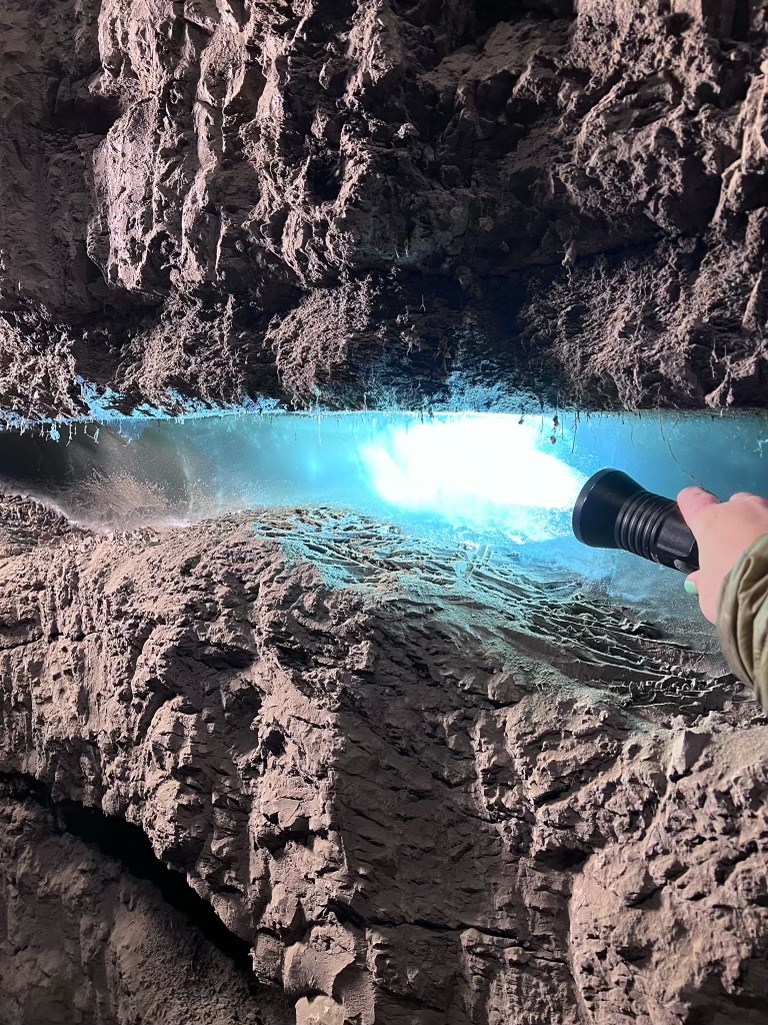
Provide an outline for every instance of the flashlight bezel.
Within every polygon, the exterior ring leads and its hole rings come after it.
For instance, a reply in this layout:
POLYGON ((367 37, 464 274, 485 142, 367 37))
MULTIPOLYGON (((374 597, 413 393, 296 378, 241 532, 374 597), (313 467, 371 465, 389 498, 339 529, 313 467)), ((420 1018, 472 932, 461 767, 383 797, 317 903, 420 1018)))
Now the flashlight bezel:
POLYGON ((621 546, 616 537, 616 525, 621 509, 630 498, 644 491, 640 484, 624 472, 613 468, 605 468, 598 471, 589 478, 582 488, 575 503, 572 515, 572 526, 575 537, 582 543, 590 547, 619 549, 621 546), (589 503, 591 514, 584 512, 589 503))

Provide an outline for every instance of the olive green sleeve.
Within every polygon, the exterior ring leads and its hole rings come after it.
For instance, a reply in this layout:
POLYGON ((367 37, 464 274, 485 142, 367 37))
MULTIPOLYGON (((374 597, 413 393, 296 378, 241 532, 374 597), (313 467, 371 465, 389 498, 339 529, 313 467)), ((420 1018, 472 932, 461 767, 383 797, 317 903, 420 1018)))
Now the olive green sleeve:
POLYGON ((768 710, 768 535, 764 535, 751 545, 726 577, 720 590, 717 621, 717 630, 723 651, 732 670, 741 680, 754 688, 756 696, 764 710, 768 710))

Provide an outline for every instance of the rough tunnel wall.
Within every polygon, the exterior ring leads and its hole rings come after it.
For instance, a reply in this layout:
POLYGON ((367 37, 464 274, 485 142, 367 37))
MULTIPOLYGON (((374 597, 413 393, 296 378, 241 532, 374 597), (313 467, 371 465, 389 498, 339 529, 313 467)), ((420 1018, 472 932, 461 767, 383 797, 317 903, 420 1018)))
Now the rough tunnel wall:
POLYGON ((326 2, 70 0, 60 4, 1 1, 0 10, 0 383, 4 403, 22 413, 71 412, 77 405, 76 375, 163 403, 169 389, 220 399, 267 393, 301 404, 319 398, 348 407, 385 400, 411 406, 436 395, 453 369, 484 383, 528 386, 548 398, 599 406, 763 404, 767 275, 762 266, 766 231, 764 17, 760 3, 695 0, 526 0, 504 5, 487 0, 326 2))
POLYGON ((248 1025, 288 1025, 293 1022, 292 1003, 273 993, 254 994, 251 980, 179 911, 172 909, 155 886, 124 869, 119 860, 104 857, 98 849, 64 832, 55 812, 24 796, 27 787, 21 781, 0 782, 0 1016, 4 1022, 93 1025, 105 1022, 163 1022, 169 1025, 186 1025, 191 1021, 230 1025, 234 1021, 248 1025))
MULTIPOLYGON (((461 580, 453 564, 374 523, 321 515, 263 522, 257 536, 243 517, 160 535, 145 531, 112 540, 72 531, 39 545, 42 512, 20 500, 4 505, 6 559, 0 570, 0 768, 10 780, 36 777, 54 799, 94 806, 143 830, 160 860, 183 873, 231 932, 252 948, 257 989, 252 1001, 202 979, 201 992, 220 1016, 259 1012, 274 1002, 268 1025, 286 1025, 279 1010, 285 993, 300 1025, 615 1025, 620 1020, 686 1025, 715 1000, 721 1022, 762 1023, 768 931, 765 872, 765 727, 751 699, 692 650, 664 642, 652 628, 556 586, 538 586, 515 570, 480 566, 461 580)), ((186 1020, 177 982, 189 948, 162 965, 177 1002, 159 1016, 149 1012, 165 981, 136 955, 116 867, 100 862, 107 890, 99 906, 88 870, 70 882, 81 848, 10 810, 2 813, 0 894, 15 915, 20 894, 39 890, 25 961, 13 918, 0 945, 0 969, 9 980, 22 961, 33 976, 55 945, 71 987, 125 1022, 141 1007, 149 1020, 186 1020), (106 922, 93 948, 78 946, 79 925, 102 916, 106 922), (105 949, 118 952, 106 977, 92 968, 105 949), (39 929, 62 906, 55 944, 39 929), (120 972, 128 972, 128 993, 116 1004, 120 972), (27 862, 15 868, 19 845, 27 844, 27 862)), ((0 998, 15 1010, 16 983, 2 982, 0 998)), ((47 982, 35 990, 37 1000, 59 990, 47 982)), ((217 963, 206 946, 202 963, 217 963)))

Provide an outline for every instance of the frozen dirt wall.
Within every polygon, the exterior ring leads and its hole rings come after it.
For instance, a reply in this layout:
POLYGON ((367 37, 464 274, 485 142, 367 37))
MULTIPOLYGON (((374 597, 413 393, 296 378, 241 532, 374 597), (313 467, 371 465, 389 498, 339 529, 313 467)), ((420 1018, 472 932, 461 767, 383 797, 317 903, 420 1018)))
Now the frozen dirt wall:
POLYGON ((720 662, 627 611, 527 575, 512 563, 458 567, 452 553, 415 543, 385 524, 329 514, 265 515, 259 533, 242 514, 179 529, 101 538, 70 527, 27 501, 4 499, 0 573, 0 766, 4 774, 0 872, 0 1019, 32 1024, 19 1002, 19 975, 34 981, 34 1021, 61 1005, 60 1022, 131 1021, 186 1024, 197 991, 222 1022, 247 1013, 272 1025, 486 1025, 613 1025, 622 1020, 678 1025, 701 1021, 761 1025, 764 1005, 768 922, 765 868, 766 719, 720 662), (157 861, 183 876, 231 935, 227 957, 239 972, 243 947, 249 952, 251 997, 221 963, 198 919, 157 918, 166 902, 136 883, 122 824, 138 828, 157 861), (104 812, 102 833, 84 837, 71 806, 104 812), (29 811, 29 779, 54 822, 29 811), (177 935, 177 958, 156 958, 177 935), (199 989, 186 991, 179 981, 189 970, 199 989))
MULTIPOLYGON (((9 1023, 352 1025, 765 1025, 768 943, 766 718, 688 618, 684 635, 646 608, 540 574, 482 544, 458 553, 378 516, 309 504, 251 512, 219 506, 216 518, 97 532, 21 495, 0 495, 0 1020, 9 1023)), ((517 387, 559 409, 764 407, 766 301, 765 14, 762 2, 693 0, 340 0, 0 0, 0 413, 16 423, 89 414, 97 388, 110 390, 125 411, 143 402, 182 413, 194 398, 232 403, 272 396, 290 407, 519 412, 517 387)), ((93 491, 113 511, 132 497, 157 517, 157 492, 93 491)), ((660 489, 677 480, 664 445, 660 489)))
POLYGON ((439 395, 449 373, 593 407, 760 405, 764 402, 766 289, 763 255, 766 235, 764 5, 756 0, 608 0, 491 2, 487 0, 325 2, 70 0, 61 3, 1 1, 0 12, 0 379, 4 403, 23 415, 77 410, 76 375, 164 405, 170 388, 215 399, 271 394, 301 405, 321 399, 345 409, 386 402, 408 408, 439 395))

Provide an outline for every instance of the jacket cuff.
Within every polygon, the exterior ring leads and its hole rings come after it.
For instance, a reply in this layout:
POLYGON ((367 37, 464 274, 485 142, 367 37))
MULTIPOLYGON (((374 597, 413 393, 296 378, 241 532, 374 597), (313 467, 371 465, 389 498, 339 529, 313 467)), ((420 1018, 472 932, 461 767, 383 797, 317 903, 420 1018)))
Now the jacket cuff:
POLYGON ((745 683, 752 687, 762 708, 768 711, 768 535, 764 535, 749 546, 723 581, 718 601, 717 630, 722 649, 733 673, 745 683))

